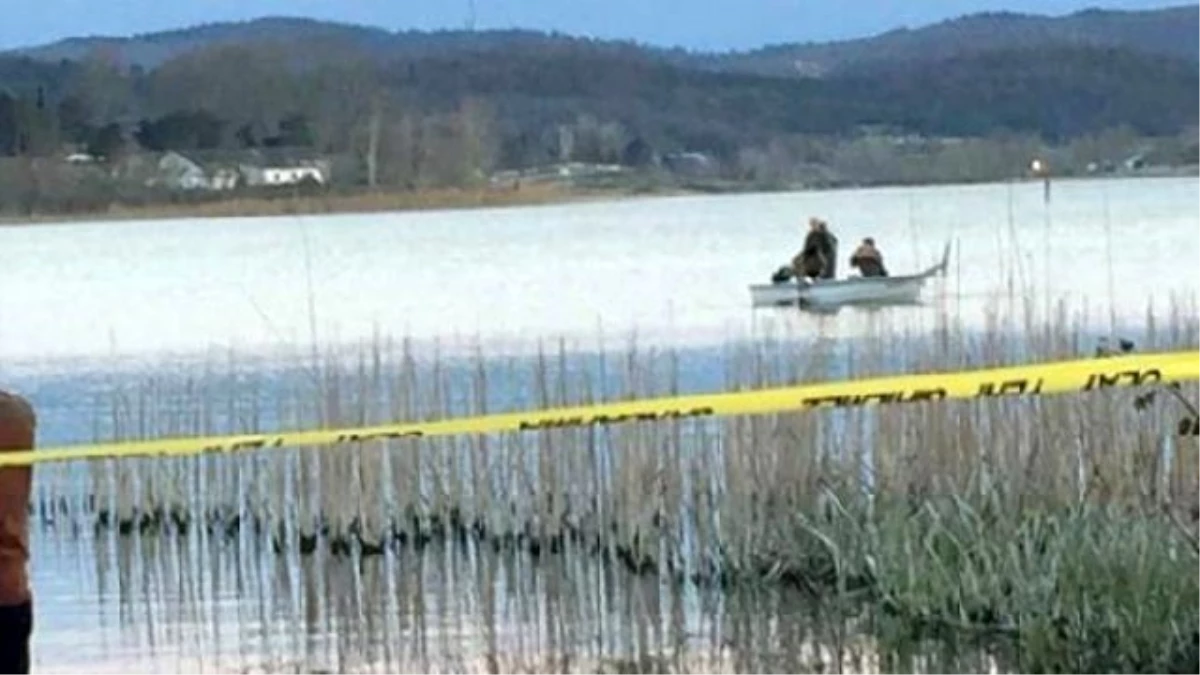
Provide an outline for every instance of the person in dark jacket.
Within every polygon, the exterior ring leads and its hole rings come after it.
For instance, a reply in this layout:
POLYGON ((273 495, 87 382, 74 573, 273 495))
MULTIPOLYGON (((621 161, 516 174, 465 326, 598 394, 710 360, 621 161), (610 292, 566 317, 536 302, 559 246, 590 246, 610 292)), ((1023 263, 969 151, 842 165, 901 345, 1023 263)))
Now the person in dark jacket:
POLYGON ((864 277, 884 277, 888 276, 881 252, 875 245, 873 238, 866 237, 850 258, 850 266, 858 268, 864 277))
POLYGON ((797 278, 824 279, 834 278, 836 267, 837 238, 829 231, 826 222, 814 217, 809 219, 809 231, 805 239, 802 250, 793 260, 793 269, 797 278))
POLYGON ((821 278, 826 279, 832 279, 836 277, 838 239, 828 228, 828 223, 824 220, 818 220, 818 231, 819 237, 816 243, 820 248, 821 254, 824 259, 825 263, 822 271, 821 278))

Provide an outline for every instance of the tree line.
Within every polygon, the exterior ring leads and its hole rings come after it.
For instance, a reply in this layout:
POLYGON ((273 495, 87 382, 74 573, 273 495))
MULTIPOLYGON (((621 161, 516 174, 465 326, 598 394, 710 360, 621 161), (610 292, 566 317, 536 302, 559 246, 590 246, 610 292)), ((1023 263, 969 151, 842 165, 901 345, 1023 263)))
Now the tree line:
POLYGON ((594 49, 576 42, 434 53, 416 58, 380 58, 346 45, 323 45, 315 52, 306 51, 303 44, 260 43, 208 47, 174 58, 155 68, 125 67, 99 53, 80 60, 48 63, 22 58, 0 58, 0 156, 48 156, 69 145, 106 159, 136 150, 220 150, 295 146, 353 159, 360 181, 410 186, 426 182, 466 181, 497 168, 523 168, 560 160, 641 164, 660 151, 705 151, 736 172, 783 152, 794 163, 804 163, 801 139, 855 139, 865 127, 926 136, 985 138, 1009 133, 1061 144, 1121 127, 1140 135, 1168 136, 1187 132, 1197 120, 1198 76, 1195 63, 1119 49, 1075 46, 1001 51, 860 72, 824 79, 780 78, 689 69, 637 50, 594 49))

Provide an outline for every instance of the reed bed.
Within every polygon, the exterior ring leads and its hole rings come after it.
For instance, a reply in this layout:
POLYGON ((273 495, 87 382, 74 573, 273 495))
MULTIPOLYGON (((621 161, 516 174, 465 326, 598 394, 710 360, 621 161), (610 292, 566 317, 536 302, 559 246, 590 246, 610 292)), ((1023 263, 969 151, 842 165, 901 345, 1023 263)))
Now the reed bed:
POLYGON ((84 640, 39 664, 38 672, 173 672, 430 672, 623 673, 646 672, 871 672, 903 670, 918 672, 988 671, 996 661, 980 646, 937 652, 906 642, 886 643, 865 632, 861 621, 828 613, 797 589, 755 587, 733 592, 692 589, 629 573, 586 556, 559 556, 536 562, 519 551, 466 550, 458 545, 431 544, 419 557, 393 551, 367 558, 334 557, 323 551, 307 557, 295 551, 275 556, 261 538, 219 547, 207 545, 197 530, 185 536, 167 538, 137 533, 122 538, 113 532, 61 544, 57 556, 75 561, 117 561, 96 571, 98 604, 108 640, 84 640))
MULTIPOLYGON (((933 635, 968 634, 1016 645, 1022 670, 1195 670, 1198 658, 1197 441, 1174 433, 1182 410, 1165 395, 1146 406, 1133 405, 1138 392, 1111 391, 1085 396, 980 400, 439 439, 379 441, 330 449, 286 449, 227 457, 96 462, 44 485, 40 498, 43 521, 163 542, 199 536, 217 546, 259 541, 276 556, 364 559, 456 547, 522 554, 533 564, 584 558, 636 575, 705 588, 794 587, 847 613, 869 608, 884 631, 909 631, 914 641, 933 635)), ((490 360, 480 353, 468 362, 419 358, 409 346, 379 339, 347 357, 343 352, 312 364, 286 388, 239 374, 237 388, 215 375, 177 381, 154 379, 111 395, 109 415, 96 425, 101 438, 126 439, 430 419, 532 406, 553 406, 676 393, 688 377, 677 354, 630 349, 618 356, 546 350, 533 359, 490 360)), ((730 346, 720 360, 728 389, 896 372, 977 367, 1089 354, 1096 336, 1085 316, 1060 309, 1049 324, 1019 333, 999 321, 982 332, 967 332, 945 318, 928 336, 897 335, 882 323, 873 335, 848 345, 819 340, 730 346)), ((1141 350, 1196 347, 1198 324, 1194 307, 1184 304, 1150 315, 1136 339, 1141 350)))
POLYGON ((550 184, 529 183, 519 187, 433 188, 406 191, 390 190, 339 192, 283 191, 268 195, 264 194, 229 197, 225 195, 209 198, 186 200, 175 199, 149 200, 144 203, 112 203, 82 211, 36 213, 19 217, 0 217, 0 224, 30 224, 68 220, 123 220, 180 218, 251 217, 353 213, 371 213, 416 210, 485 208, 550 204, 599 199, 617 199, 623 195, 615 190, 584 190, 550 184))

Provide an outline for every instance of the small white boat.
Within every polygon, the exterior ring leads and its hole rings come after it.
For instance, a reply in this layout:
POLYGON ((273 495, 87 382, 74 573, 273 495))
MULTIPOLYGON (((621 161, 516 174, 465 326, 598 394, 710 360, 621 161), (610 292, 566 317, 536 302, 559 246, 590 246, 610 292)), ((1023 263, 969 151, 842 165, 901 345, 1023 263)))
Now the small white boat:
POLYGON ((918 303, 925 283, 931 277, 945 274, 949 263, 950 243, 947 242, 940 262, 916 274, 900 276, 874 277, 851 277, 840 279, 808 280, 790 280, 767 284, 755 284, 750 286, 752 306, 799 306, 830 307, 859 304, 877 305, 908 304, 918 303))

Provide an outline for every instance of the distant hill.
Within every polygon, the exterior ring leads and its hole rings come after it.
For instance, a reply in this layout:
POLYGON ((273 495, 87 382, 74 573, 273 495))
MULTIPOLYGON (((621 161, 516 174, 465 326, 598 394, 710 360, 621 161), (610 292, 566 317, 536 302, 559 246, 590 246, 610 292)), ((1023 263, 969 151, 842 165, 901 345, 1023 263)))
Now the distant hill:
POLYGON ((1064 143, 1114 131, 1160 137, 1185 136, 1197 126, 1200 75, 1195 6, 1147 12, 1084 12, 1061 18, 982 14, 915 30, 826 45, 774 47, 747 54, 703 54, 523 30, 403 32, 301 19, 273 19, 212 25, 130 38, 81 38, 0 56, 0 156, 54 152, 65 143, 103 148, 131 142, 150 149, 200 150, 299 145, 337 156, 360 157, 372 146, 392 159, 405 156, 408 175, 452 174, 451 167, 428 168, 446 156, 493 156, 500 168, 531 166, 564 159, 610 163, 683 150, 709 152, 724 165, 846 162, 874 168, 881 154, 910 152, 913 135, 949 139, 1020 136, 1064 143), (839 157, 827 143, 853 143, 865 137, 861 156, 839 157))
POLYGON ((708 53, 665 49, 619 41, 588 40, 559 34, 525 30, 481 31, 388 31, 383 29, 298 18, 266 18, 249 21, 218 23, 124 38, 104 37, 79 37, 14 52, 44 61, 77 60, 99 54, 122 65, 154 68, 175 57, 209 47, 261 43, 287 44, 309 51, 325 44, 351 48, 378 58, 442 56, 454 53, 486 51, 521 46, 526 48, 586 44, 593 49, 621 53, 636 51, 686 67, 772 76, 820 76, 877 65, 950 58, 988 51, 1058 47, 1112 47, 1200 62, 1200 39, 1197 32, 1200 10, 1195 4, 1157 10, 1133 11, 1087 10, 1060 17, 1006 13, 975 14, 915 29, 899 29, 868 38, 822 43, 776 45, 741 53, 708 53))
POLYGON ((777 76, 822 76, 841 71, 968 56, 985 52, 1062 47, 1110 47, 1200 62, 1200 39, 1197 28, 1200 18, 1200 8, 1196 4, 1155 10, 1133 11, 1086 10, 1058 18, 1011 13, 980 13, 915 29, 899 29, 869 38, 828 43, 776 45, 738 54, 698 55, 693 58, 713 69, 777 76))
MULTIPOLYGON (((280 69, 280 55, 267 45, 212 47, 180 56, 151 71, 102 85, 104 98, 123 92, 111 107, 135 118, 161 116, 177 110, 206 110, 234 125, 267 122, 297 111, 314 120, 328 118, 331 128, 351 125, 373 96, 384 95, 402 110, 448 111, 468 97, 489 103, 506 137, 535 136, 585 115, 616 124, 663 147, 709 149, 730 155, 747 143, 763 143, 780 134, 852 134, 861 126, 882 126, 932 135, 963 136, 1009 131, 1068 138, 1124 125, 1146 134, 1172 134, 1196 123, 1200 68, 1195 63, 1123 49, 1063 46, 987 52, 952 60, 929 59, 816 79, 783 78, 680 67, 637 50, 618 52, 605 45, 515 43, 502 49, 503 58, 487 50, 356 60, 353 49, 324 48, 302 67, 280 69)), ((25 59, 0 59, 0 82, 31 93, 40 83, 52 97, 63 91, 95 91, 88 69, 65 62, 54 64, 25 59)))
POLYGON ((928 58, 919 61, 897 62, 842 74, 830 80, 846 90, 870 93, 863 98, 879 102, 889 123, 923 133, 979 136, 1005 129, 1040 133, 1043 137, 1060 140, 1127 125, 1149 135, 1172 134, 1197 124, 1200 69, 1195 62, 1109 47, 1051 45, 1018 49, 983 51, 950 58, 928 58))
POLYGON ((639 51, 654 52, 622 41, 596 41, 553 33, 525 30, 464 31, 460 30, 391 32, 380 28, 288 17, 270 17, 241 22, 224 22, 124 38, 110 37, 80 37, 0 54, 29 57, 41 61, 79 60, 98 56, 127 67, 155 68, 174 58, 213 47, 269 45, 288 46, 298 51, 313 51, 324 46, 352 50, 362 55, 378 58, 441 56, 454 53, 488 51, 513 47, 544 47, 585 44, 616 52, 639 51))

